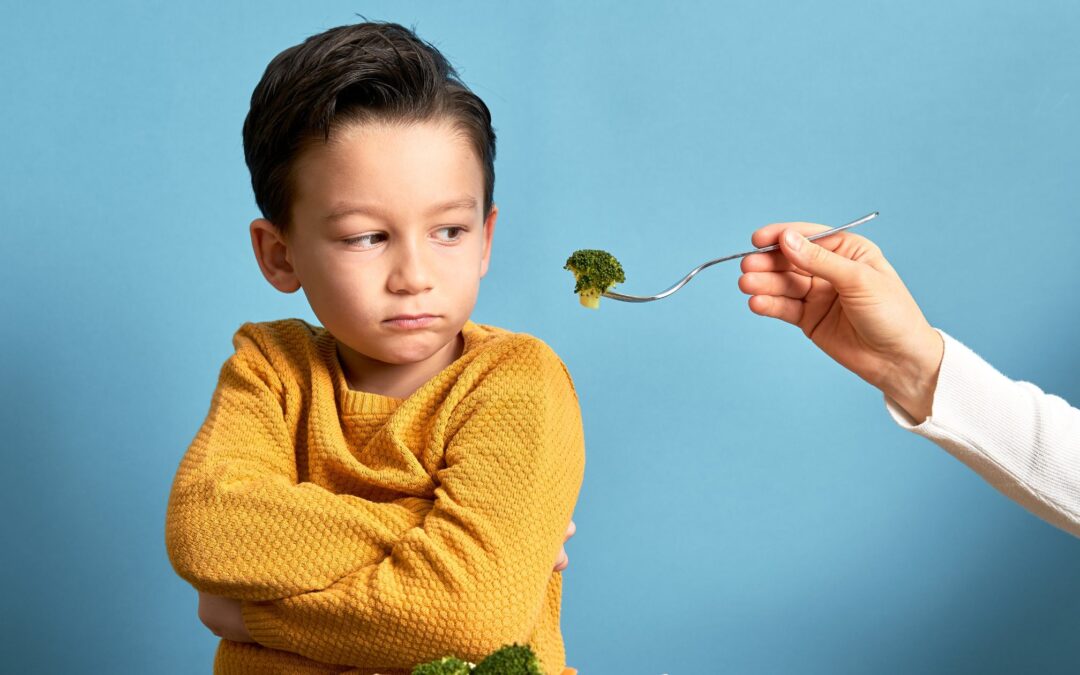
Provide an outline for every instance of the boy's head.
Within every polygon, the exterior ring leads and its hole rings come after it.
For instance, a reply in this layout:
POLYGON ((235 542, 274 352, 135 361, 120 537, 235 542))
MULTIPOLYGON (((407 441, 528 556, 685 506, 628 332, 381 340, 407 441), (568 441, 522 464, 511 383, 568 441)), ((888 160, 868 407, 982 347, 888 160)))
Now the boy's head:
POLYGON ((292 218, 294 163, 306 146, 329 139, 334 130, 357 122, 384 121, 403 123, 442 119, 452 121, 456 130, 472 145, 484 174, 484 215, 493 205, 495 138, 488 107, 460 81, 454 69, 437 49, 417 37, 413 32, 397 24, 370 22, 333 28, 281 52, 271 61, 252 95, 251 107, 243 127, 245 158, 251 174, 256 201, 264 217, 285 233, 290 229, 292 218))
POLYGON ((264 217, 251 222, 252 243, 263 274, 278 289, 288 293, 302 287, 316 315, 344 349, 343 356, 401 365, 446 355, 475 304, 480 278, 486 273, 497 210, 493 203, 495 139, 487 106, 459 80, 453 68, 436 49, 399 24, 365 23, 330 29, 282 52, 272 60, 255 90, 243 129, 244 149, 257 202, 264 217), (392 321, 396 316, 428 314, 435 318, 417 322, 392 321))

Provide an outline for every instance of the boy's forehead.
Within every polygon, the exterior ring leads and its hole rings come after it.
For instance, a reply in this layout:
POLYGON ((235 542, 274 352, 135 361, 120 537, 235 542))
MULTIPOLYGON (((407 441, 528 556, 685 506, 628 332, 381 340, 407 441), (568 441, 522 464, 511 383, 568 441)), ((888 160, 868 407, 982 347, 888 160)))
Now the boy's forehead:
POLYGON ((331 136, 329 142, 316 142, 307 147, 295 165, 296 207, 325 220, 341 219, 349 215, 364 215, 384 218, 401 211, 431 215, 452 210, 480 210, 483 193, 483 175, 478 156, 467 139, 445 124, 430 123, 407 125, 359 125, 331 136))
MULTIPOLYGON (((353 215, 360 215, 378 218, 387 218, 391 215, 379 202, 364 202, 340 202, 331 206, 323 220, 333 221, 353 215)), ((454 211, 473 211, 479 208, 479 201, 470 195, 464 195, 457 198, 433 204, 429 206, 419 205, 424 214, 431 217, 454 211)))

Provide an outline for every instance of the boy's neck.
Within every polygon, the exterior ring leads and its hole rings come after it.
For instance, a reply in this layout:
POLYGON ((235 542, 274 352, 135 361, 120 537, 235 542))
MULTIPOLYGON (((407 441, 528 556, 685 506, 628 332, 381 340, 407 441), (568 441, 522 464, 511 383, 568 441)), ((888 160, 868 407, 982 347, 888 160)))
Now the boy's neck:
POLYGON ((350 389, 400 399, 407 398, 424 384, 459 358, 464 350, 464 336, 460 331, 457 337, 424 361, 406 364, 393 364, 382 362, 359 353, 337 341, 337 355, 350 389))

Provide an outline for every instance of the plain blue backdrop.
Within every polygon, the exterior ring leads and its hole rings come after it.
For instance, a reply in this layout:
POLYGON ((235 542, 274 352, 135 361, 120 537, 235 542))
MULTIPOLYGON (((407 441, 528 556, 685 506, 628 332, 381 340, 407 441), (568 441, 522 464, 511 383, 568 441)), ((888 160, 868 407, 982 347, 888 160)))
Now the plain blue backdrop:
POLYGON ((890 422, 880 394, 815 350, 796 328, 749 313, 734 262, 710 269, 668 301, 639 306, 605 302, 597 313, 579 307, 562 261, 577 247, 615 252, 629 272, 625 293, 656 293, 706 259, 748 249, 751 231, 772 221, 806 220, 836 225, 877 209, 882 216, 858 230, 879 243, 935 325, 963 340, 1008 375, 1079 402, 1080 180, 1080 4, 1068 1, 626 3, 200 2, 9 3, 0 30, 0 190, 4 259, 0 272, 4 450, 2 659, 9 672, 208 673, 217 639, 197 621, 195 592, 172 572, 164 549, 164 509, 174 471, 203 418, 232 334, 243 321, 312 316, 301 295, 280 295, 261 278, 250 249, 246 225, 256 214, 239 133, 252 90, 272 56, 318 31, 365 17, 402 22, 442 49, 492 110, 499 139, 495 196, 501 212, 492 262, 473 319, 539 335, 563 357, 578 385, 585 422, 587 466, 565 580, 563 625, 569 661, 586 675, 724 673, 1074 673, 1080 670, 1080 542, 1022 510, 941 450, 890 422))

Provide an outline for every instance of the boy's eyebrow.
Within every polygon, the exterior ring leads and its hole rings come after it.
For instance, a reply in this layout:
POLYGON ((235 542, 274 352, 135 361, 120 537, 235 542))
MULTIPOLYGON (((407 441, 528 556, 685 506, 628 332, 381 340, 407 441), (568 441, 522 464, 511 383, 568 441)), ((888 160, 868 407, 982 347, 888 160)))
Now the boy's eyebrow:
MULTIPOLYGON (((343 204, 335 208, 331 213, 326 216, 325 220, 330 221, 349 215, 357 214, 378 217, 384 217, 383 212, 376 206, 360 204, 343 204)), ((460 209, 474 209, 478 206, 476 199, 470 196, 466 196, 432 206, 427 215, 436 215, 448 211, 460 209)))

